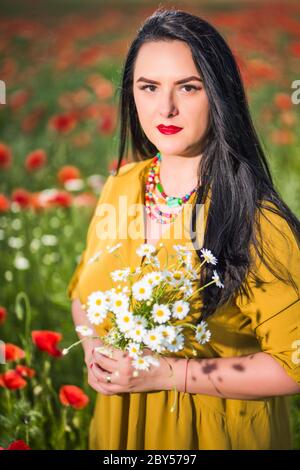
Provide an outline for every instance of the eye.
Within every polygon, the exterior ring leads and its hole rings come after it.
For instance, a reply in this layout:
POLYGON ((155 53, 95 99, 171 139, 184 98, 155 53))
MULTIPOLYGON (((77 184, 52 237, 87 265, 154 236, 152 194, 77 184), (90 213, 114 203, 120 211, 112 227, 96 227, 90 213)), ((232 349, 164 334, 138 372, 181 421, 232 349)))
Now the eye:
POLYGON ((201 89, 193 85, 183 85, 183 88, 189 88, 190 90, 194 89, 192 90, 199 90, 201 89))
MULTIPOLYGON (((182 88, 186 88, 188 92, 192 90, 199 90, 201 89, 193 85, 183 85, 182 88)), ((155 85, 145 85, 140 88, 142 90, 148 89, 149 88, 149 91, 155 91, 156 87, 155 85), (151 87, 152 90, 150 90, 151 87)))
POLYGON ((145 89, 150 87, 151 88, 156 88, 155 85, 145 85, 143 86, 139 89, 144 90, 145 90, 145 89))

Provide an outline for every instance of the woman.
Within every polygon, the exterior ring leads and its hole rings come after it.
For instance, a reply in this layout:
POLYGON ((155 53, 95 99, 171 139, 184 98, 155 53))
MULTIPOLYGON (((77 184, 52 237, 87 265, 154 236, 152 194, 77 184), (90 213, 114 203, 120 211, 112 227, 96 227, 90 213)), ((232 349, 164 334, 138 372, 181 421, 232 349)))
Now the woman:
MULTIPOLYGON (((218 272, 223 283, 210 284, 195 301, 188 321, 198 323, 205 318, 212 334, 209 343, 196 346, 197 357, 188 348, 168 358, 161 358, 160 365, 140 374, 133 374, 128 354, 114 350, 111 358, 94 351, 95 346, 102 344, 100 339, 84 343, 89 385, 98 392, 95 410, 90 429, 90 449, 287 449, 292 447, 289 413, 289 396, 300 392, 299 344, 300 338, 299 265, 300 222, 275 191, 267 162, 252 123, 239 71, 231 51, 221 35, 206 21, 183 11, 158 9, 141 27, 131 45, 125 62, 121 92, 121 129, 119 166, 117 174, 108 177, 88 231, 86 250, 69 286, 69 295, 73 300, 73 316, 75 324, 90 325, 83 307, 88 296, 93 290, 111 288, 106 271, 119 267, 102 254, 106 245, 120 242, 123 248, 122 254, 130 267, 141 265, 135 250, 141 242, 153 243, 157 249, 164 237, 168 249, 172 251, 174 243, 188 244, 191 240, 185 234, 175 240, 173 228, 181 226, 185 208, 192 203, 191 227, 193 232, 200 235, 200 243, 194 241, 194 259, 203 262, 201 247, 210 249, 218 261, 218 272), (119 201, 125 195, 128 204, 147 203, 151 200, 146 216, 136 219, 145 231, 138 237, 122 236, 110 230, 105 241, 104 227, 100 223, 102 208, 112 206, 120 217, 117 228, 130 226, 119 201), (119 167, 130 135, 134 162, 119 167), (170 367, 173 371, 179 396, 175 412, 169 412, 173 397, 170 367), (152 167, 157 171, 161 187, 157 182, 151 196, 146 185, 152 167), (196 207, 199 203, 205 209, 201 224, 196 216, 196 207), (173 195, 174 207, 170 208, 167 196, 173 195), (184 204, 177 201, 185 195, 184 204)), ((215 267, 207 263, 201 273, 200 286, 210 282, 215 267)), ((107 331, 107 324, 92 328, 100 335, 107 331)))

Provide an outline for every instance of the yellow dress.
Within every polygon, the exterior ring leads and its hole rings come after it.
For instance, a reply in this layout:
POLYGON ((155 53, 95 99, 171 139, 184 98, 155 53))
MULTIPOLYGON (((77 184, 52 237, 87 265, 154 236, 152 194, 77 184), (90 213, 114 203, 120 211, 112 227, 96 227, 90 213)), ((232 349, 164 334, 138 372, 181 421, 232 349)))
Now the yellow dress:
MULTIPOLYGON (((89 448, 93 450, 128 450, 145 449, 149 450, 244 449, 292 449, 291 425, 289 412, 290 396, 269 397, 253 400, 227 399, 200 394, 179 392, 175 412, 170 411, 174 398, 174 391, 163 391, 118 394, 109 396, 98 393, 93 416, 90 423, 89 448)), ((299 350, 300 344, 300 299, 291 287, 274 279, 261 264, 258 269, 260 275, 273 282, 260 286, 252 284, 252 299, 249 303, 241 296, 236 296, 232 302, 221 308, 208 319, 208 326, 212 333, 210 341, 203 345, 195 345, 198 357, 229 357, 246 355, 261 351, 271 354, 294 380, 300 384, 299 350)), ((109 271, 127 266, 134 267, 141 265, 141 259, 136 252, 136 248, 145 241, 145 228, 143 215, 139 212, 126 218, 122 197, 127 200, 127 206, 144 203, 145 178, 152 159, 128 164, 122 166, 119 175, 108 177, 100 197, 88 230, 86 248, 68 286, 68 294, 71 299, 78 298, 84 304, 89 294, 95 290, 105 290, 112 287, 109 271), (116 209, 118 233, 114 233, 114 223, 103 226, 103 217, 107 208, 112 206, 116 209), (118 256, 113 256, 106 251, 107 245, 113 246, 121 242, 122 263, 118 256), (132 228, 140 228, 138 236, 125 237, 132 228)), ((263 240, 275 251, 278 260, 292 271, 296 284, 300 287, 300 255, 297 243, 287 223, 270 211, 266 211, 270 220, 284 231, 286 238, 281 237, 272 224, 262 219, 263 240)), ((170 254, 176 255, 172 244, 188 244, 190 240, 185 230, 176 232, 183 224, 185 207, 172 225, 168 226, 161 239, 170 254)), ((186 320, 198 323, 201 301, 196 297, 186 320)), ((109 322, 95 328, 100 335, 109 330, 109 322)), ((187 347, 175 355, 193 357, 191 349, 187 347)), ((204 204, 203 218, 204 228, 210 200, 204 204)), ((159 250, 159 261, 165 262, 166 250, 159 250)))

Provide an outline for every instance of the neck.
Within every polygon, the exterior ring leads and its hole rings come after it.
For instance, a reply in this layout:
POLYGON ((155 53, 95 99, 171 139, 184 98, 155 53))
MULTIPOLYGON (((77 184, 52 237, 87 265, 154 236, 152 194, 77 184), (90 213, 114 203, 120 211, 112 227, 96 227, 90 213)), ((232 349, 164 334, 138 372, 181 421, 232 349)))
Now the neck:
POLYGON ((198 178, 197 174, 200 161, 202 154, 193 157, 173 156, 161 154, 160 173, 160 180, 164 189, 167 194, 180 197, 189 192, 198 185, 198 178))

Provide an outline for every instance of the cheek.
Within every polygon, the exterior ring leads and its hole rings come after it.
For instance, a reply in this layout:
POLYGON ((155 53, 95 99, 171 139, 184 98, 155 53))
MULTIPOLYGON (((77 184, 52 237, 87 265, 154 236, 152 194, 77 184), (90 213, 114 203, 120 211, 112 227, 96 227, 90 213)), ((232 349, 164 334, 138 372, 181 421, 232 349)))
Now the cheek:
POLYGON ((209 119, 209 104, 207 99, 206 98, 202 98, 198 100, 195 100, 189 107, 187 117, 191 122, 191 120, 198 123, 197 126, 203 128, 204 125, 206 125, 209 119))

